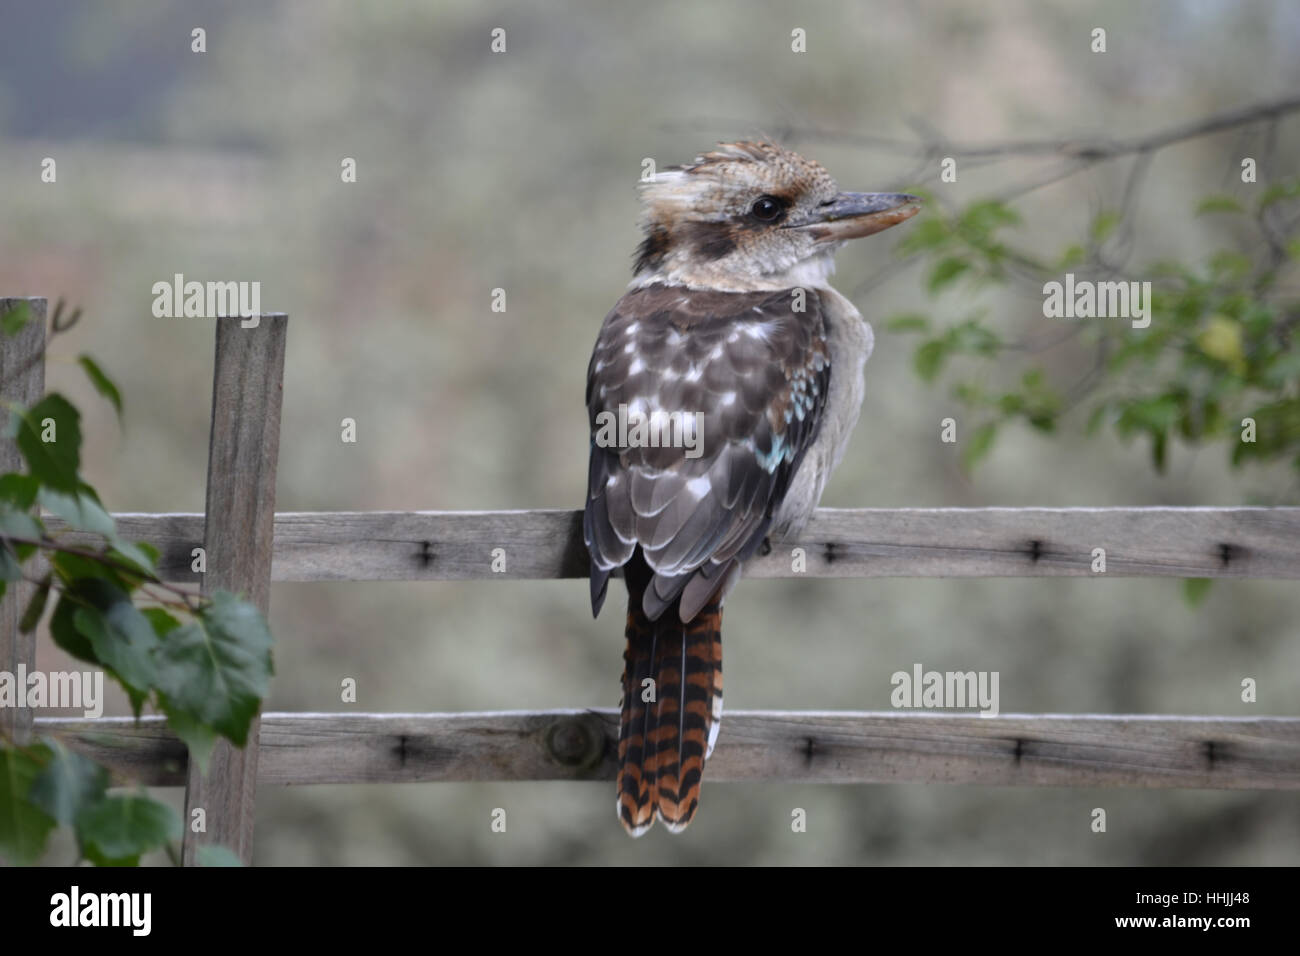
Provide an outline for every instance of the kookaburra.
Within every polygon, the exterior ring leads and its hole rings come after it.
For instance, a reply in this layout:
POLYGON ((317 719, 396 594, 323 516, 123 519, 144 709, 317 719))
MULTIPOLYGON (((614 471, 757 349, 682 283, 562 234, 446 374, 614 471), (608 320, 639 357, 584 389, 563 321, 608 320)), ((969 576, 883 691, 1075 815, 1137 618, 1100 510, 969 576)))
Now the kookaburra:
POLYGON ((793 538, 809 519, 858 419, 873 334, 855 307, 829 285, 835 251, 846 241, 882 231, 915 215, 920 200, 905 194, 841 192, 823 166, 767 142, 726 143, 685 165, 663 170, 641 186, 644 234, 628 290, 604 320, 589 365, 586 398, 592 435, 584 524, 593 612, 599 614, 611 574, 621 566, 629 592, 618 755, 617 812, 628 832, 638 837, 659 817, 674 833, 688 825, 698 806, 703 766, 717 739, 722 704, 721 607, 747 561, 769 539, 793 538))

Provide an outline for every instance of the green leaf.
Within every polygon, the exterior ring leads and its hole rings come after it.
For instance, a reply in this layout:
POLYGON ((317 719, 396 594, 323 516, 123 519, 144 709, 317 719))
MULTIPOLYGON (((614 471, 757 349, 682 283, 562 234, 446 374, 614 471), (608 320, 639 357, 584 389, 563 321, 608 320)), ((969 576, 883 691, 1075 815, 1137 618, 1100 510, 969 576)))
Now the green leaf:
POLYGON ((197 862, 200 867, 242 867, 243 863, 237 855, 227 847, 216 844, 200 846, 197 850, 197 862))
MULTIPOLYGON (((0 583, 22 580, 22 569, 18 559, 7 542, 0 540, 0 583)), ((0 591, 1 597, 4 591, 0 591)))
POLYGON ((111 516, 104 510, 100 504, 88 495, 80 492, 67 493, 49 488, 42 488, 37 498, 42 506, 64 520, 72 530, 83 531, 111 538, 116 534, 115 524, 111 516))
POLYGON ((0 746, 0 857, 11 864, 23 865, 35 862, 43 853, 49 833, 56 825, 56 821, 28 799, 31 786, 41 771, 42 765, 32 754, 48 758, 48 749, 39 746, 20 751, 12 747, 0 746))
POLYGON ((898 245, 899 251, 905 254, 913 254, 936 249, 948 243, 950 236, 949 225, 939 216, 925 216, 915 223, 898 245))
POLYGON ((73 614, 73 622, 78 632, 86 637, 100 662, 110 668, 120 681, 143 696, 153 688, 156 680, 155 654, 161 645, 149 620, 135 607, 126 593, 100 578, 79 582, 77 595, 90 606, 79 606, 73 614))
POLYGON ((81 439, 79 412, 59 394, 51 393, 24 413, 14 413, 10 429, 31 474, 46 485, 59 491, 77 493, 79 484, 78 474, 81 439), (52 440, 47 442, 43 440, 47 420, 53 424, 52 440))
POLYGON ((102 370, 89 355, 82 354, 78 359, 78 363, 84 370, 98 392, 106 398, 113 405, 120 422, 123 412, 123 404, 119 390, 115 384, 102 370))
POLYGON ((0 502, 0 581, 15 581, 21 579, 22 575, 21 563, 31 556, 37 547, 33 544, 20 542, 17 538, 32 539, 40 538, 43 533, 43 526, 34 516, 25 511, 17 511, 0 502))
POLYGON ((981 425, 973 432, 963 451, 962 458, 963 466, 969 473, 977 463, 988 454, 996 437, 997 423, 990 422, 981 425))
POLYGON ((56 572, 67 587, 74 587, 81 578, 95 578, 104 580, 125 591, 130 587, 114 568, 92 557, 66 551, 56 551, 49 558, 56 572))
POLYGON ((941 369, 947 353, 947 344, 941 340, 933 340, 920 345, 914 354, 913 362, 915 371, 924 381, 929 382, 934 380, 941 369))
POLYGON ((1126 437, 1136 431, 1160 432, 1174 426, 1179 419, 1181 410, 1178 399, 1174 396, 1164 395, 1149 398, 1135 399, 1124 404, 1117 423, 1117 427, 1122 437, 1126 437))
POLYGON ((33 318, 28 302, 17 302, 12 308, 0 313, 0 331, 5 336, 10 336, 15 334, 33 318))
POLYGON ((136 865, 141 854, 182 836, 180 820, 171 808, 142 794, 108 796, 86 807, 76 818, 76 829, 81 848, 88 858, 100 865, 136 865))
POLYGON ((55 644, 76 659, 95 664, 101 663, 88 639, 78 631, 74 622, 74 616, 78 608, 75 597, 65 594, 60 597, 50 621, 51 636, 55 644))
POLYGON ((1182 581, 1183 589, 1183 594, 1186 604, 1190 607, 1196 607, 1203 603, 1211 587, 1212 579, 1208 578, 1187 578, 1182 581))
POLYGON ((960 353, 988 357, 996 355, 1002 346, 999 336, 982 324, 980 314, 976 315, 950 328, 947 333, 947 341, 952 350, 960 353))
POLYGON ((1300 198, 1300 178, 1271 185, 1264 191, 1260 198, 1258 207, 1260 211, 1280 201, 1300 198))
POLYGON ((40 582, 19 623, 19 631, 23 634, 28 634, 34 631, 45 609, 52 583, 52 572, 47 572, 40 582))
POLYGON ((972 268, 971 263, 967 260, 955 257, 948 257, 939 261, 931 271, 927 281, 927 289, 932 294, 937 293, 972 268))
POLYGON ((168 726, 187 747, 190 759, 196 762, 200 768, 201 772, 206 773, 210 756, 217 738, 216 732, 186 710, 172 702, 164 692, 158 692, 158 706, 167 718, 168 726))
POLYGON ((240 747, 245 745, 248 728, 267 692, 272 671, 271 636, 261 613, 252 605, 225 591, 214 593, 211 603, 198 612, 198 624, 189 624, 169 632, 156 656, 158 668, 157 687, 164 693, 173 708, 208 725, 240 747))
POLYGON ((129 542, 115 536, 112 540, 113 544, 110 554, 114 557, 127 562, 135 567, 143 574, 149 577, 157 577, 157 559, 159 555, 158 550, 146 542, 129 542))
POLYGON ((1238 200, 1233 196, 1224 194, 1218 194, 1204 197, 1196 208, 1196 214, 1200 215, 1212 213, 1245 213, 1244 209, 1238 200))
POLYGON ((30 475, 15 473, 8 473, 0 476, 0 502, 6 502, 12 505, 15 510, 26 511, 33 506, 40 488, 39 480, 30 475))
POLYGON ((1157 431, 1152 433, 1152 459, 1155 470, 1159 473, 1163 473, 1165 469, 1167 458, 1167 431, 1157 431))
MULTIPOLYGON (((36 517, 25 510, 19 510, 0 504, 0 536, 33 539, 39 539, 43 534, 43 525, 36 517)), ((15 548, 19 547, 15 542, 15 548)), ((19 551, 21 555, 25 552, 19 551)))
POLYGON ((173 630, 181 626, 180 622, 163 608, 146 608, 141 611, 153 628, 158 638, 162 639, 173 630))
POLYGON ((46 739, 42 741, 51 751, 51 759, 34 781, 28 795, 29 801, 61 824, 72 825, 81 811, 104 797, 110 779, 108 771, 88 758, 70 750, 58 741, 46 739))
POLYGON ((1300 348, 1289 353, 1279 353, 1268 365, 1263 374, 1263 381, 1266 386, 1275 389, 1285 389, 1292 381, 1300 381, 1300 348))
POLYGON ((1121 221, 1121 215, 1114 211, 1107 210, 1099 213, 1093 221, 1090 227, 1090 236, 1093 244, 1099 244, 1105 241, 1114 231, 1121 221))
POLYGON ((1212 273, 1217 280, 1233 282, 1244 280, 1250 273, 1254 265, 1250 258, 1238 252, 1230 250, 1222 250, 1212 255, 1209 262, 1212 273))
POLYGON ((1247 364, 1243 349, 1242 328, 1241 323, 1217 313, 1209 318, 1204 329, 1196 336, 1196 343, 1204 354, 1226 365, 1238 374, 1246 374, 1247 364))
POLYGON ((1086 257, 1086 252, 1080 244, 1071 244, 1064 250, 1051 271, 1056 272, 1065 271, 1085 261, 1086 257))
POLYGON ((904 332, 925 331, 929 329, 929 320, 927 316, 917 313, 908 313, 891 318, 885 324, 886 331, 898 333, 904 332))

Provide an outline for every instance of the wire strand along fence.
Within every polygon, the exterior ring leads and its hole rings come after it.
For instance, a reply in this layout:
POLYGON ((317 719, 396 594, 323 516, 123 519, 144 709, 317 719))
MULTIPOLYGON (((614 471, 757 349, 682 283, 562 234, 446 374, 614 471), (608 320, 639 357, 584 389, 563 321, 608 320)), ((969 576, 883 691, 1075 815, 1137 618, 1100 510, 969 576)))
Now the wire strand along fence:
MULTIPOLYGON (((274 513, 274 482, 287 317, 275 314, 246 329, 235 319, 217 320, 207 514, 115 514, 122 535, 155 544, 166 579, 245 591, 266 611, 271 582, 580 578, 588 570, 578 511, 274 513), (206 548, 207 573, 190 571, 195 547, 206 548), (493 548, 506 549, 508 571, 493 572, 493 548)), ((729 711, 708 770, 711 781, 772 780, 829 783, 896 782, 1300 790, 1300 717, 1062 715, 729 711)), ((191 865, 199 843, 223 843, 251 862, 255 785, 377 782, 613 779, 618 714, 611 709, 443 714, 267 713, 244 751, 220 746, 206 777, 189 767, 186 750, 159 718, 35 719, 29 710, 0 715, 13 734, 49 734, 146 785, 187 785, 187 811, 202 806, 209 824, 206 834, 186 833, 184 861, 191 865)), ((799 542, 753 560, 748 577, 843 577, 1148 576, 1300 579, 1300 508, 1044 508, 819 510, 799 542), (794 571, 790 547, 803 547, 805 571, 794 571), (1094 572, 1097 547, 1105 550, 1105 575, 1094 572)), ((25 597, 18 588, 0 604, 0 668, 35 667, 34 647, 18 635, 16 624, 25 597)), ((43 363, 36 360, 18 380, 5 375, 5 397, 30 402, 43 391, 43 363)), ((33 322, 1 367, 13 370, 44 351, 44 329, 33 322)), ((15 451, 2 444, 0 466, 16 467, 15 451)), ((45 300, 29 300, 39 316, 45 300)))

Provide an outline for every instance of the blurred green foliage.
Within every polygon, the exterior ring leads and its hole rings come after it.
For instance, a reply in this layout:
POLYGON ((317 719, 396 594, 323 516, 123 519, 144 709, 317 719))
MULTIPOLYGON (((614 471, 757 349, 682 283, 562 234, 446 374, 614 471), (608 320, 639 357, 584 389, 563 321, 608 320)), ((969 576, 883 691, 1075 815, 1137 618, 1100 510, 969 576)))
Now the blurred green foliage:
MULTIPOLYGON (((205 599, 166 584, 158 575, 158 552, 148 543, 123 540, 95 490, 81 476, 82 419, 76 407, 58 393, 49 393, 29 409, 8 402, 9 425, 4 437, 14 441, 26 464, 25 472, 0 475, 0 596, 18 581, 29 580, 36 587, 18 626, 23 634, 35 630, 53 593, 56 601, 49 625, 53 642, 72 657, 98 667, 124 689, 137 718, 147 702, 167 716, 169 727, 187 744, 191 758, 205 765, 218 735, 242 747, 268 689, 272 668, 270 631, 256 606, 221 590, 205 599), (101 539, 97 548, 68 542, 31 509, 38 504, 65 522, 66 531, 86 532, 101 539), (38 579, 29 574, 42 553, 51 568, 38 579)), ((98 865, 137 865, 143 854, 180 838, 182 825, 174 811, 139 788, 129 793, 110 793, 110 787, 131 781, 112 781, 108 769, 48 738, 29 746, 0 736, 0 856, 12 863, 31 863, 42 857, 50 832, 60 824, 74 829, 80 857, 98 865)), ((94 386, 121 414, 120 390, 93 360, 84 355, 77 361, 94 386)), ((32 317, 25 302, 0 316, 4 337, 18 333, 32 317)), ((61 307, 52 321, 55 334, 71 326, 60 324, 61 307)), ((15 685, 15 691, 25 697, 29 688, 15 685)))
MULTIPOLYGON (((1079 403, 1088 406, 1087 430, 1090 435, 1109 429, 1123 441, 1148 440, 1154 469, 1164 472, 1170 439, 1175 435, 1190 445, 1221 445, 1234 465, 1286 459, 1300 471, 1300 300, 1278 277, 1300 258, 1293 207, 1286 210, 1293 234, 1268 233, 1266 223, 1274 207, 1300 200, 1300 177, 1264 188, 1252 210, 1231 196, 1209 196, 1198 204, 1197 213, 1256 221, 1265 235, 1219 250, 1197 265, 1163 259, 1133 274, 1107 267, 1098 250, 1124 221, 1119 210, 1105 210, 1092 220, 1087 246, 1071 244, 1053 261, 1012 246, 1009 237, 1022 221, 1015 209, 1000 201, 978 201, 953 214, 930 214, 898 245, 901 255, 921 259, 927 266, 925 286, 933 297, 964 295, 969 288, 1021 281, 1030 284, 1059 279, 1063 269, 1080 268, 1094 281, 1151 281, 1150 324, 1140 328, 1119 318, 1068 319, 1067 338, 1077 336, 1093 347, 1093 366, 1072 382, 1051 379, 1038 357, 1042 349, 1010 341, 990 323, 987 311, 979 309, 941 327, 929 315, 913 312, 894 316, 885 327, 922 337, 913 354, 914 369, 925 382, 936 382, 958 356, 973 360, 952 376, 951 395, 979 418, 962 458, 968 470, 988 454, 1000 429, 1017 420, 1043 432, 1054 432, 1062 415, 1079 403)), ((1251 235, 1250 231, 1223 229, 1222 235, 1251 235)))

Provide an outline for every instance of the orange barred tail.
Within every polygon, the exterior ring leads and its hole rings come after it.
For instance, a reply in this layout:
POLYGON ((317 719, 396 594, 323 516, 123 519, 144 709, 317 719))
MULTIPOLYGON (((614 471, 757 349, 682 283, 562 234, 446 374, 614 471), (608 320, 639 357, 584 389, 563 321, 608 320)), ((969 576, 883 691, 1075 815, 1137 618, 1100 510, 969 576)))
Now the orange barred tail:
POLYGON ((633 837, 643 835, 652 825, 656 814, 672 832, 679 832, 689 824, 699 804, 703 767, 716 739, 722 707, 721 634, 722 607, 717 603, 708 604, 688 623, 681 623, 676 605, 668 607, 657 621, 649 621, 642 609, 641 596, 634 587, 630 596, 618 755, 617 809, 620 820, 633 837))

